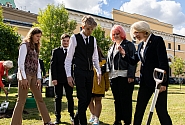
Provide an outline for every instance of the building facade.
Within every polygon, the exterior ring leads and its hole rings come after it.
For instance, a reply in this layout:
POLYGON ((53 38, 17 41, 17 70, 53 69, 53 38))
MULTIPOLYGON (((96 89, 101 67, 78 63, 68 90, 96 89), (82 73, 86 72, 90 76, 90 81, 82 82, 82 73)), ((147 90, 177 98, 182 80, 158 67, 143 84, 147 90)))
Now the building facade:
MULTIPOLYGON (((126 31, 127 39, 131 41, 130 34, 129 35, 130 29, 130 27, 134 22, 143 20, 144 21, 148 22, 154 34, 162 36, 165 41, 165 43, 169 60, 171 60, 176 56, 183 58, 185 61, 185 53, 184 55, 185 49, 185 36, 182 36, 177 34, 173 34, 173 25, 158 21, 158 20, 152 18, 137 14, 132 14, 118 10, 114 9, 112 11, 112 18, 108 18, 96 15, 83 12, 66 8, 68 10, 69 14, 69 20, 74 20, 77 22, 77 26, 73 33, 78 33, 81 29, 81 18, 85 15, 92 15, 100 26, 105 30, 105 35, 110 35, 110 31, 113 25, 117 24, 122 25, 125 31, 126 31)), ((27 33, 32 26, 33 23, 37 23, 37 14, 31 13, 28 11, 20 10, 14 6, 10 6, 10 4, 15 5, 10 2, 13 0, 9 0, 7 5, 1 4, 1 5, 3 9, 4 22, 7 23, 12 26, 16 26, 18 29, 18 33, 23 37, 25 37, 27 33)), ((137 49, 138 42, 136 41, 135 45, 137 49)), ((138 77, 138 72, 137 75, 138 77)))

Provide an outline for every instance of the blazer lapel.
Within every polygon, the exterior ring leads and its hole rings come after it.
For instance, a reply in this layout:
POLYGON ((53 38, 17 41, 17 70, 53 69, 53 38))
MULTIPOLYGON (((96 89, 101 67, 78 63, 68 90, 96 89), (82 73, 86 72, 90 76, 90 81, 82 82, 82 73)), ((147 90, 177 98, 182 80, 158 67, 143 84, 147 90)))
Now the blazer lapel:
POLYGON ((147 55, 147 51, 150 46, 152 42, 153 37, 153 33, 150 37, 150 38, 146 46, 144 51, 144 55, 142 56, 144 56, 144 60, 145 60, 147 55))
POLYGON ((141 53, 141 49, 143 46, 144 42, 141 42, 138 46, 138 53, 137 53, 139 58, 143 64, 144 62, 144 61, 142 57, 141 56, 140 51, 141 53))

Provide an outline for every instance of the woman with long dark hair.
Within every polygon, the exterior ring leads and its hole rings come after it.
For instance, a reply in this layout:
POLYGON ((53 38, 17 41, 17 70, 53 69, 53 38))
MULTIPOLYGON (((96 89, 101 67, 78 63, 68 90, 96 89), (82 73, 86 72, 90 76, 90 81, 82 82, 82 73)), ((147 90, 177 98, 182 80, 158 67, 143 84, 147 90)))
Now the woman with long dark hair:
POLYGON ((18 96, 16 104, 14 110, 12 118, 11 125, 21 125, 22 123, 22 114, 26 100, 29 88, 30 88, 35 98, 39 112, 40 112, 44 122, 44 125, 54 125, 51 121, 48 111, 44 102, 42 96, 40 89, 41 85, 41 73, 39 61, 38 56, 39 58, 40 40, 40 39, 42 35, 42 31, 38 28, 34 27, 35 28, 31 28, 27 35, 21 44, 19 49, 18 66, 18 96))

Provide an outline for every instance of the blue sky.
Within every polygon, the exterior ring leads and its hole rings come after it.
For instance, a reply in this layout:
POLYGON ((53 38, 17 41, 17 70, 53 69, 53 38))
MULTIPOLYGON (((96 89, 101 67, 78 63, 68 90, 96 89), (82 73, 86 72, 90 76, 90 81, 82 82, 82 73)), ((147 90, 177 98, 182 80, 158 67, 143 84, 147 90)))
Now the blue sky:
POLYGON ((39 9, 44 9, 47 5, 48 4, 54 4, 56 5, 60 3, 64 3, 66 8, 74 9, 77 10, 85 12, 103 16, 105 17, 112 18, 111 14, 112 8, 116 9, 130 13, 135 13, 149 17, 154 18, 160 21, 165 23, 172 24, 174 27, 173 32, 177 34, 185 36, 185 1, 183 0, 84 0, 38 0, 32 0, 31 2, 27 0, 14 0, 16 5, 19 9, 22 9, 28 11, 28 10, 32 12, 33 13, 38 13, 39 9))

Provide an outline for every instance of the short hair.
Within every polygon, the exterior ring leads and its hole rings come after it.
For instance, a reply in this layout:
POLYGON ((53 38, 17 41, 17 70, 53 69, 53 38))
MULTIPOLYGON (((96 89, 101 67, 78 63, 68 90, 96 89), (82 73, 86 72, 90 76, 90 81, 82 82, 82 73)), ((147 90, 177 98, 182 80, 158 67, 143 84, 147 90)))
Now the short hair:
POLYGON ((122 26, 120 25, 114 25, 111 30, 110 32, 110 36, 113 41, 114 41, 114 35, 112 35, 116 33, 114 32, 119 32, 120 34, 120 36, 123 40, 126 39, 126 34, 122 26))
POLYGON ((145 21, 137 21, 139 22, 135 22, 135 23, 131 25, 130 30, 130 35, 133 40, 135 40, 134 31, 135 30, 137 30, 139 32, 146 32, 147 37, 148 36, 151 34, 151 30, 149 24, 145 21))
POLYGON ((63 40, 65 38, 70 38, 70 35, 65 33, 61 35, 61 40, 63 40))
POLYGON ((83 15, 81 22, 82 20, 82 26, 89 25, 93 27, 96 27, 97 25, 97 24, 92 16, 88 15, 84 16, 83 15))
POLYGON ((13 67, 13 62, 9 60, 3 62, 3 66, 5 66, 10 69, 13 67))

